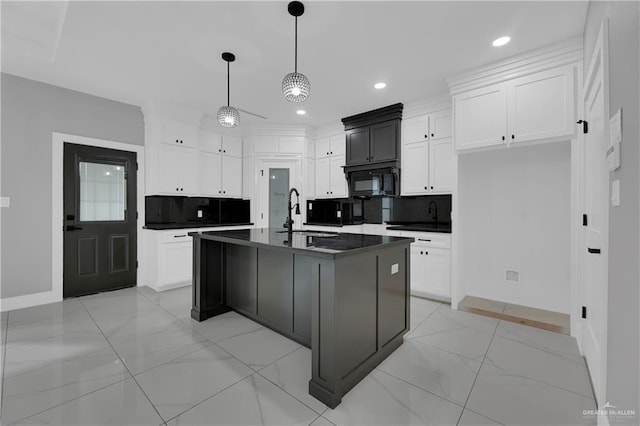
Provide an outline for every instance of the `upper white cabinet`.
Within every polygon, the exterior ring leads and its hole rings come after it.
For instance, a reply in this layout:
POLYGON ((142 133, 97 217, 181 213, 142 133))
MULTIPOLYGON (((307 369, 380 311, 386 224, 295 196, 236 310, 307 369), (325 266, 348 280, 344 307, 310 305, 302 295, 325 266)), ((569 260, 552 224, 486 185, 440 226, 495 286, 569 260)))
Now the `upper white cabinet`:
POLYGON ((160 194, 165 195, 199 195, 198 164, 198 126, 180 122, 174 120, 153 116, 145 116, 145 168, 146 172, 145 187, 145 194, 150 195, 160 194))
POLYGON ((505 144, 507 129, 507 88, 505 84, 500 84, 494 86, 473 90, 454 97, 455 131, 455 142, 457 150, 461 150, 505 144))
POLYGON ((321 138, 316 141, 315 152, 316 156, 315 161, 315 198, 343 198, 348 196, 348 190, 347 183, 343 168, 345 164, 345 135, 341 134, 325 138, 321 138))
POLYGON ((458 151, 541 140, 568 138, 574 137, 575 127, 575 85, 574 80, 575 66, 565 65, 560 67, 534 73, 507 81, 459 93, 454 96, 454 130, 455 146, 458 151))
POLYGON ((195 126, 168 119, 164 119, 158 122, 161 131, 158 134, 159 138, 159 142, 169 144, 174 144, 186 147, 197 148, 198 146, 198 128, 195 126))
POLYGON ((573 136, 575 131, 574 90, 574 72, 572 67, 566 66, 561 68, 542 72, 529 76, 519 78, 508 84, 508 124, 509 132, 507 136, 511 143, 516 143, 565 136, 573 136))
POLYGON ((198 185, 198 150, 196 149, 170 145, 161 143, 158 147, 158 160, 157 164, 158 170, 157 176, 158 188, 158 193, 164 194, 181 195, 197 195, 199 190, 198 185))
POLYGON ((451 112, 447 110, 410 118, 403 120, 402 144, 401 195, 418 195, 434 193, 447 193, 452 191, 454 182, 454 155, 451 135, 452 131, 451 112))
POLYGON ((198 165, 200 186, 200 194, 204 196, 238 198, 242 197, 242 140, 238 138, 220 135, 203 129, 200 133, 200 152, 198 165))

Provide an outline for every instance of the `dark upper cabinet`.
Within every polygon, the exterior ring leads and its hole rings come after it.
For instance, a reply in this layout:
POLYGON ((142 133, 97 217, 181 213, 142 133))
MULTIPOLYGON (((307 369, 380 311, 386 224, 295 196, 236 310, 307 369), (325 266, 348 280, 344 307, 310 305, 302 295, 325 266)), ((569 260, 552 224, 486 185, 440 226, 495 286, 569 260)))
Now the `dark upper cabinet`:
POLYGON ((396 148, 397 144, 398 119, 385 122, 370 126, 369 131, 369 139, 370 161, 380 161, 395 160, 397 157, 397 152, 396 148))
POLYGON ((357 128, 347 131, 346 136, 346 165, 352 165, 363 164, 368 162, 370 157, 369 136, 369 127, 360 127, 362 128, 357 128))
POLYGON ((366 165, 372 163, 386 163, 399 161, 400 123, 402 112, 402 104, 397 104, 387 107, 350 117, 342 119, 346 132, 346 167, 366 165))

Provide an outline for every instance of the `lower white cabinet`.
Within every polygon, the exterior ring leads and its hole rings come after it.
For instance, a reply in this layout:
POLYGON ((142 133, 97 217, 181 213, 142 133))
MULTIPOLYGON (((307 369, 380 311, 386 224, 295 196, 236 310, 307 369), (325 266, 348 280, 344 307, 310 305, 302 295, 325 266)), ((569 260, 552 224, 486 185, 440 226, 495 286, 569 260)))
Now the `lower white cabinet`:
POLYGON ((409 236, 413 237, 417 240, 411 244, 411 278, 410 289, 412 295, 441 299, 446 300, 450 300, 451 294, 451 261, 450 234, 404 233, 403 231, 402 236, 409 236))
POLYGON ((146 242, 146 249, 143 259, 144 277, 143 284, 157 291, 162 291, 190 285, 192 281, 193 255, 192 237, 187 234, 191 232, 248 228, 247 226, 237 227, 196 228, 169 230, 144 230, 142 235, 146 242))

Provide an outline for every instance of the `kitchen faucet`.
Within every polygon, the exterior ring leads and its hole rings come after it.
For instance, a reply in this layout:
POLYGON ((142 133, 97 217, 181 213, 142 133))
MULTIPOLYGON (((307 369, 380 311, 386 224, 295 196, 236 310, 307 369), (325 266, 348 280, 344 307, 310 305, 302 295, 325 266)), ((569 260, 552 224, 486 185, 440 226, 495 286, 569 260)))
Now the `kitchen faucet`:
POLYGON ((300 215, 299 197, 300 195, 296 188, 291 188, 288 195, 288 215, 285 224, 282 226, 288 229, 288 233, 292 233, 292 226, 294 222, 292 218, 291 211, 293 210, 292 203, 292 193, 294 192, 296 193, 297 201, 295 207, 295 214, 300 215))
POLYGON ((437 222, 438 224, 437 209, 437 203, 434 201, 430 201, 428 207, 428 213, 431 214, 432 212, 432 204, 433 206, 433 218, 436 224, 437 222))

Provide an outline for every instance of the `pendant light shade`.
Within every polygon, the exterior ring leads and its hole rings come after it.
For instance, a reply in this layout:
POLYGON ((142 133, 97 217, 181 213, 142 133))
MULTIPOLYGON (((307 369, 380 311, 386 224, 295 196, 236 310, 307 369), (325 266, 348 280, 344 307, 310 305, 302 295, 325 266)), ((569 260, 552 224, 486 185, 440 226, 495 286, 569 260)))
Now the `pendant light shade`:
POLYGON ((217 117, 219 124, 224 127, 234 127, 238 126, 240 121, 239 116, 238 110, 230 105, 230 87, 229 66, 230 62, 235 61, 235 55, 229 52, 224 52, 222 55, 222 59, 227 62, 227 105, 222 107, 218 110, 217 117))
POLYGON ((288 10, 289 14, 295 17, 295 53, 294 72, 286 75, 283 80, 282 85, 282 91, 286 99, 291 102, 304 102, 310 93, 310 83, 307 77, 303 74, 297 72, 297 18, 304 13, 304 5, 298 1, 293 1, 288 4, 288 10))

